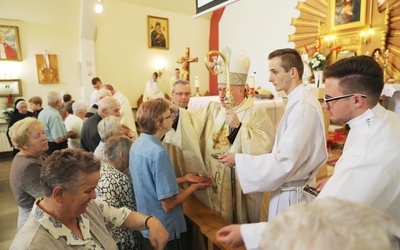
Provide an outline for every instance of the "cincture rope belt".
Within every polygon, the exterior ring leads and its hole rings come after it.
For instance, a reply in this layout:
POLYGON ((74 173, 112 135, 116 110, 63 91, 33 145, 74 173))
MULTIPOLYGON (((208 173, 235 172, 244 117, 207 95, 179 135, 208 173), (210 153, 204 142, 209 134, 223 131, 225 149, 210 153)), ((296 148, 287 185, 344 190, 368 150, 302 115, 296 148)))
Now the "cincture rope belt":
POLYGON ((301 201, 300 200, 299 193, 300 193, 302 188, 308 180, 302 180, 298 181, 295 181, 284 183, 280 188, 281 191, 284 192, 292 191, 296 190, 297 192, 297 202, 301 201))

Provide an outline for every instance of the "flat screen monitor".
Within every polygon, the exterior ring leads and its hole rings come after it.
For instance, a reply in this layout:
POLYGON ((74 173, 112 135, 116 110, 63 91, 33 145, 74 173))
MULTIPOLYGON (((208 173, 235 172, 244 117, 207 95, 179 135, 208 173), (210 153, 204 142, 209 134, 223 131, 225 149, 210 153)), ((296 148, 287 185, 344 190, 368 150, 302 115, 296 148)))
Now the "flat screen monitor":
POLYGON ((219 9, 239 0, 196 0, 196 15, 193 16, 193 18, 196 18, 208 13, 219 9))

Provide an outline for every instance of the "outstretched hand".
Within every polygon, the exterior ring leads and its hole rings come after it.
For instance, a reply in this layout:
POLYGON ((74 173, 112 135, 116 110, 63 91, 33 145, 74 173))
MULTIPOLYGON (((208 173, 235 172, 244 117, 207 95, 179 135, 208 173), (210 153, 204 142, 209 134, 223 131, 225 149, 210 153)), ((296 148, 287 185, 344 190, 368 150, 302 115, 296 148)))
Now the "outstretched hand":
POLYGON ((186 182, 191 183, 192 183, 192 185, 196 186, 196 190, 201 190, 207 188, 211 185, 211 179, 205 176, 200 176, 197 174, 191 173, 184 175, 186 182))
POLYGON ((234 224, 223 227, 222 229, 220 229, 216 234, 216 240, 231 247, 239 247, 244 245, 244 242, 240 232, 240 225, 238 224, 234 224))

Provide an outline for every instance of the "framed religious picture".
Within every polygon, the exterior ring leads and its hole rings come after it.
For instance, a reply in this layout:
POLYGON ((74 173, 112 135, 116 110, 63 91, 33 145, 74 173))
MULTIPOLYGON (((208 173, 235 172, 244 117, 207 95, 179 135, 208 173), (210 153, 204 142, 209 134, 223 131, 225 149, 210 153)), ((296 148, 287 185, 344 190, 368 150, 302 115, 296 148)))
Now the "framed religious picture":
POLYGON ((153 16, 147 16, 147 22, 148 40, 148 44, 149 48, 165 49, 169 49, 169 30, 168 19, 166 18, 157 17, 153 16))
POLYGON ((18 28, 17 26, 10 26, 0 25, 0 60, 2 60, 21 61, 22 57, 21 58, 21 53, 18 28))
POLYGON ((5 80, 0 80, 0 97, 10 97, 8 96, 17 97, 22 96, 22 92, 21 81, 20 79, 9 79, 5 80))
POLYGON ((362 27, 366 25, 367 2, 369 0, 329 0, 330 11, 329 13, 331 25, 331 30, 335 31, 338 30, 342 30, 362 27))

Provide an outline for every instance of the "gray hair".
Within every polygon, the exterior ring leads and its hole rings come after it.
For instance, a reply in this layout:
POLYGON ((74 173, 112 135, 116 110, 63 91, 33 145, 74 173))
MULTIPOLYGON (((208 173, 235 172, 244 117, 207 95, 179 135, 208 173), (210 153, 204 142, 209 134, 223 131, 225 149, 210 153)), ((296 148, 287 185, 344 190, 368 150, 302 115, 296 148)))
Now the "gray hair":
POLYGON ((132 140, 125 136, 111 136, 107 141, 105 145, 104 151, 105 153, 105 157, 107 161, 114 162, 118 161, 118 157, 119 152, 121 152, 126 156, 128 157, 129 155, 130 148, 133 142, 132 140))
POLYGON ((190 85, 189 81, 184 80, 180 79, 179 79, 175 81, 172 87, 172 92, 176 91, 175 90, 175 86, 178 84, 188 85, 190 89, 190 85))
POLYGON ((87 107, 85 103, 86 102, 80 101, 75 101, 72 105, 73 114, 75 115, 86 112, 87 111, 87 107))
POLYGON ((371 250, 378 249, 382 250, 391 249, 391 245, 395 241, 393 235, 398 234, 400 228, 390 216, 378 211, 364 205, 331 197, 329 198, 318 199, 310 203, 301 203, 288 208, 282 213, 269 222, 263 234, 262 240, 259 249, 264 250, 274 249, 275 250, 285 250, 294 249, 298 250, 313 249, 324 249, 329 250, 342 249, 371 250))
POLYGON ((98 130, 98 132, 102 141, 107 140, 109 136, 110 132, 113 135, 115 135, 121 127, 122 126, 117 117, 113 116, 109 116, 101 120, 97 126, 98 130))
POLYGON ((112 94, 110 90, 103 88, 101 89, 99 89, 97 93, 96 100, 98 102, 103 99, 103 98, 108 96, 111 97, 112 97, 112 94))
POLYGON ((57 103, 58 101, 62 101, 62 96, 59 92, 53 91, 52 91, 47 94, 47 101, 48 105, 53 105, 57 103))
POLYGON ((88 152, 78 149, 68 149, 54 151, 46 160, 41 169, 41 176, 40 176, 43 194, 46 197, 51 197, 53 190, 58 186, 62 186, 68 191, 74 194, 76 192, 76 188, 83 184, 86 176, 92 173, 100 171, 100 161, 95 157, 93 153, 88 152))

